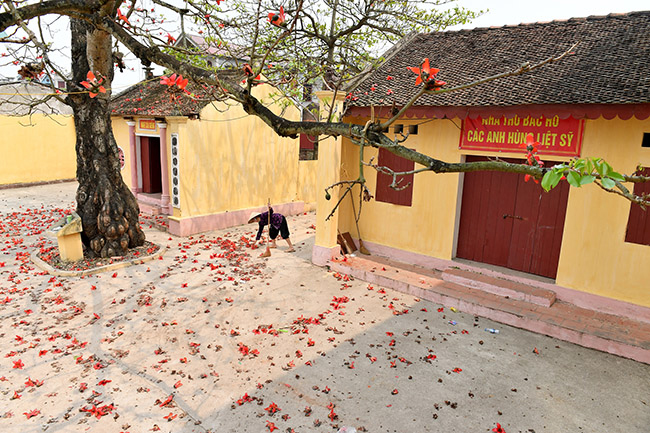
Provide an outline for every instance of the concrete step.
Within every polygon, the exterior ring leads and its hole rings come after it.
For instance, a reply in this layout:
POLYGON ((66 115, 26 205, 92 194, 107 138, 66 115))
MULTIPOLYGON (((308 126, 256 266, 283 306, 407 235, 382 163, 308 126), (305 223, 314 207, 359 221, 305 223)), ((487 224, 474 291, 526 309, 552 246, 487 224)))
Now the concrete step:
MULTIPOLYGON (((509 295, 503 296, 482 290, 483 284, 470 287, 441 279, 444 272, 427 270, 423 273, 418 272, 418 267, 390 260, 385 258, 377 259, 373 256, 362 257, 346 257, 341 260, 330 261, 330 268, 334 271, 352 276, 358 279, 402 292, 448 307, 453 307, 463 312, 490 319, 505 324, 545 335, 587 347, 650 364, 650 323, 581 308, 569 303, 558 301, 546 306, 514 298, 509 295)), ((460 273, 455 276, 471 277, 475 275, 460 273)), ((545 298, 533 290, 527 290, 536 294, 535 298, 545 298)))
POLYGON ((477 289, 500 296, 507 298, 520 300, 549 308, 556 301, 556 294, 551 290, 546 289, 504 279, 487 276, 479 273, 460 269, 447 269, 442 274, 443 280, 471 288, 477 289))
POLYGON ((162 209, 160 206, 152 204, 145 203, 139 200, 138 204, 140 209, 140 212, 146 214, 156 216, 154 215, 159 215, 162 213, 162 209))

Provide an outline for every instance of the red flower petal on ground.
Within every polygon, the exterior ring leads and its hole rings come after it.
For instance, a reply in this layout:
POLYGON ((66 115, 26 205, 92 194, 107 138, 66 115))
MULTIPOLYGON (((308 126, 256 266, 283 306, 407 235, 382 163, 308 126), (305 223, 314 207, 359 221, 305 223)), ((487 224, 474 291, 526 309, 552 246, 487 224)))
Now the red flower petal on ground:
POLYGON ((499 423, 497 423, 497 427, 491 430, 494 432, 497 433, 506 433, 505 431, 499 423))
POLYGON ((36 416, 40 414, 40 410, 36 409, 33 410, 29 412, 25 412, 22 414, 26 415, 27 419, 29 419, 32 417, 36 416))
POLYGON ((267 424, 266 427, 270 430, 268 431, 272 432, 276 429, 278 429, 278 427, 276 427, 274 423, 267 420, 267 424))
POLYGON ((20 360, 14 361, 13 369, 22 369, 24 367, 24 363, 19 359, 20 360))
POLYGON ((170 403, 173 399, 174 398, 173 394, 172 394, 168 396, 166 400, 159 405, 161 407, 163 407, 170 403))

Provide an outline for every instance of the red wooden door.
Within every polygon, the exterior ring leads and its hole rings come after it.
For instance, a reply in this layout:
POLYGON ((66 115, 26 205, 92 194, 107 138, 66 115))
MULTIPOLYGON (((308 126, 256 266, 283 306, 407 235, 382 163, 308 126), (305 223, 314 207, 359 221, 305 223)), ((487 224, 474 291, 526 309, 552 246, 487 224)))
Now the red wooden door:
MULTIPOLYGON (((524 182, 523 175, 495 172, 474 172, 465 174, 457 250, 457 257, 505 267, 529 273, 555 278, 557 272, 568 193, 568 185, 564 182, 548 193, 532 181, 524 182)), ((467 157, 468 161, 486 160, 485 158, 467 157)), ((509 162, 522 162, 513 160, 509 162)))
POLYGON ((140 137, 142 170, 142 191, 145 193, 160 193, 162 190, 161 174, 160 151, 160 139, 156 137, 140 137))

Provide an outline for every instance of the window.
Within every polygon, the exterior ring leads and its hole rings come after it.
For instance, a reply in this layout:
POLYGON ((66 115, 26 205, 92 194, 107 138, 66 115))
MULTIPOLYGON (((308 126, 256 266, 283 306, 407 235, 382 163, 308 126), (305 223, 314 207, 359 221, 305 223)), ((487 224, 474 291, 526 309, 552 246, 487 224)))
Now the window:
POLYGON ((412 135, 417 135, 418 133, 418 125, 409 125, 409 134, 412 135))
POLYGON ((402 124, 397 124, 394 126, 394 130, 395 134, 402 134, 404 129, 404 125, 402 124))
MULTIPOLYGON (((318 160, 318 136, 314 136, 301 133, 299 136, 299 160, 318 160)), ((312 122, 318 120, 318 116, 319 108, 318 104, 310 103, 303 108, 302 115, 302 121, 312 122)))
MULTIPOLYGON (((630 209, 626 234, 625 242, 640 244, 650 246, 650 209, 643 210, 639 205, 632 203, 630 209)), ((639 183, 634 185, 634 194, 638 196, 645 194, 650 194, 650 183, 639 183)), ((637 172, 638 175, 650 176, 650 168, 647 167, 642 170, 637 172)))
POLYGON ((316 160, 318 155, 318 136, 313 136, 302 133, 299 135, 300 139, 299 160, 316 160))
MULTIPOLYGON (((412 202, 413 184, 414 175, 412 174, 397 177, 398 188, 408 185, 408 187, 398 190, 393 189, 389 186, 393 180, 392 176, 377 171, 376 201, 383 202, 406 206, 411 206, 412 202)), ((413 171, 415 163, 394 154, 383 148, 379 148, 378 166, 387 167, 397 172, 413 171)))
POLYGON ((643 136, 642 143, 642 147, 645 148, 650 148, 650 133, 644 133, 643 136))

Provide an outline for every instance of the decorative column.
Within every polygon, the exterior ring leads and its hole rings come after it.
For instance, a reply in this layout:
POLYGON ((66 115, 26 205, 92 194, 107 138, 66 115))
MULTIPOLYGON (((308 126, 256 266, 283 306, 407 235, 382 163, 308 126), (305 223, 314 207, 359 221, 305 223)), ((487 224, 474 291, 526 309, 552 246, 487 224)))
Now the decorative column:
POLYGON ((130 153, 130 158, 131 186, 131 191, 135 195, 142 190, 138 187, 137 164, 137 158, 136 141, 135 128, 136 122, 132 120, 127 120, 127 124, 129 129, 130 153))
MULTIPOLYGON (((317 171, 317 206, 316 235, 315 244, 312 251, 312 263, 321 266, 327 265, 330 259, 339 255, 340 248, 337 243, 337 235, 339 214, 338 210, 329 220, 325 220, 339 199, 339 188, 334 188, 330 191, 331 196, 328 201, 325 196, 325 188, 340 181, 342 137, 330 137, 325 140, 319 141, 317 171)), ((334 93, 329 91, 315 92, 320 102, 321 120, 329 113, 331 105, 335 103, 334 116, 340 116, 345 93, 341 92, 337 93, 337 97, 334 101, 334 93)))
POLYGON ((161 206, 164 212, 168 215, 172 213, 172 210, 170 205, 169 184, 169 172, 167 150, 167 123, 157 123, 160 133, 160 139, 161 177, 162 187, 161 206))

